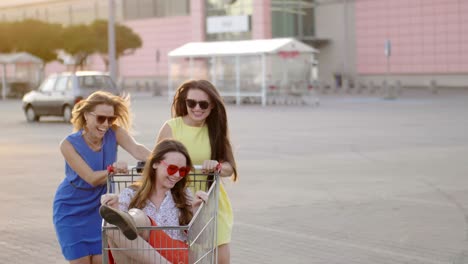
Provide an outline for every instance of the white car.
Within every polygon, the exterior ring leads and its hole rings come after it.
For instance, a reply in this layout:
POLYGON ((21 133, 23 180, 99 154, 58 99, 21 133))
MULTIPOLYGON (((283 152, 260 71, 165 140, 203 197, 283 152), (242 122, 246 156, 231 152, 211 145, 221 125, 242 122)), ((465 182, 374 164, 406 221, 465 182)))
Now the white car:
POLYGON ((63 117, 64 122, 69 122, 71 118, 71 113, 73 108, 76 103, 85 98, 95 91, 100 90, 108 91, 114 94, 118 95, 119 91, 115 84, 107 73, 92 71, 80 71, 76 72, 68 72, 52 74, 42 82, 38 89, 30 92, 23 96, 23 109, 28 122, 32 122, 39 121, 41 116, 59 116, 63 117))

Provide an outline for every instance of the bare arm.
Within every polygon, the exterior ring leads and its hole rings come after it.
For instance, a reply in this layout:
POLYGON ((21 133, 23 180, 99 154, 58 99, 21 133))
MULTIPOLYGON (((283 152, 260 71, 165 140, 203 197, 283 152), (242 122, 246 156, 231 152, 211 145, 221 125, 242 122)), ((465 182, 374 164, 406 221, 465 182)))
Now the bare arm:
POLYGON ((150 150, 148 149, 143 145, 135 141, 135 140, 127 131, 120 127, 117 127, 115 130, 117 141, 118 144, 125 150, 132 155, 135 159, 143 161, 146 161, 147 157, 151 154, 150 150))
POLYGON ((233 173, 234 172, 232 167, 230 163, 227 161, 223 161, 225 162, 221 162, 221 170, 219 175, 222 177, 230 177, 233 173))
POLYGON ((215 160, 205 160, 202 165, 202 173, 209 173, 214 172, 218 170, 218 164, 222 165, 221 166, 221 170, 219 172, 219 176, 222 177, 231 177, 234 171, 232 166, 229 161, 219 162, 215 160))
POLYGON ((157 139, 156 144, 163 140, 164 139, 171 138, 173 137, 172 132, 172 130, 170 126, 166 122, 161 128, 158 135, 157 139))
POLYGON ((73 146, 68 140, 64 139, 60 144, 60 150, 66 161, 69 165, 82 179, 88 183, 93 186, 97 186, 106 182, 107 174, 107 170, 93 171, 89 166, 77 152, 73 146))
POLYGON ((221 162, 221 167, 220 176, 225 177, 229 177, 233 175, 234 171, 233 164, 235 165, 236 164, 232 150, 227 150, 226 156, 226 160, 221 162))

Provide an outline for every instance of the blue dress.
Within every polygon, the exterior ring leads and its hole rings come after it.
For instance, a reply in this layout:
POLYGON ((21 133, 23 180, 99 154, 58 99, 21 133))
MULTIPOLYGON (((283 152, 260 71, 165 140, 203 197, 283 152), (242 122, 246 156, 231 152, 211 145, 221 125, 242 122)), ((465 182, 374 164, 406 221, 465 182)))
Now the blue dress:
MULTIPOLYGON (((53 220, 56 232, 64 257, 68 260, 72 260, 91 255, 98 255, 102 253, 101 230, 101 225, 102 219, 99 214, 100 201, 101 195, 106 193, 107 189, 106 184, 94 187, 83 180, 66 162, 65 165, 65 178, 58 188, 55 195, 53 206, 53 220)), ((90 167, 93 171, 104 170, 116 161, 117 155, 117 144, 115 132, 110 128, 104 136, 101 151, 94 151, 87 145, 82 136, 82 130, 69 135, 66 139, 71 143, 77 152, 90 167)))

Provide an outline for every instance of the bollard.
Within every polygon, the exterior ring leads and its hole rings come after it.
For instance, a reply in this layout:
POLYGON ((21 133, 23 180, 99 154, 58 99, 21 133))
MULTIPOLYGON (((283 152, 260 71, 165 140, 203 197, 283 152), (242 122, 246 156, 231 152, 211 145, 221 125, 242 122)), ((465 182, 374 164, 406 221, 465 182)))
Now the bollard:
POLYGON ((150 90, 150 85, 148 81, 144 81, 144 90, 145 92, 149 92, 150 90))
POLYGON ((140 82, 138 79, 135 83, 136 91, 139 92, 140 92, 141 88, 140 82))
POLYGON ((371 80, 368 85, 368 91, 370 94, 374 94, 377 90, 378 88, 376 84, 375 85, 374 81, 371 80))
POLYGON ((396 99, 395 88, 395 86, 390 84, 389 82, 385 80, 383 83, 384 96, 383 99, 390 100, 396 99))
POLYGON ((395 88, 396 86, 396 96, 399 97, 403 94, 403 85, 401 80, 397 80, 396 83, 395 88))
POLYGON ((153 90, 153 96, 161 96, 162 94, 161 90, 158 84, 157 80, 155 80, 152 82, 153 90))
POLYGON ((429 86, 429 91, 433 94, 437 94, 438 92, 437 81, 435 80, 431 80, 429 86))

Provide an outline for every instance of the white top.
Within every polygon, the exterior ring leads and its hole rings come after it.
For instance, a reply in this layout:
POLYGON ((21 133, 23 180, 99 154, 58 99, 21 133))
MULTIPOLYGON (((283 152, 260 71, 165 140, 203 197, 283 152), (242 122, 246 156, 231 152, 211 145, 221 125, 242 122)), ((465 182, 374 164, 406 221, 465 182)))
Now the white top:
MULTIPOLYGON (((170 190, 166 192, 165 197, 158 209, 152 202, 148 200, 146 206, 142 210, 146 215, 150 217, 155 221, 158 226, 179 226, 179 217, 180 211, 176 206, 171 193, 170 190)), ((127 212, 129 209, 129 204, 131 200, 134 196, 136 192, 135 190, 129 188, 125 188, 120 192, 119 197, 119 210, 127 212)), ((179 230, 164 230, 171 238, 183 241, 187 241, 187 235, 183 231, 179 230)), ((186 189, 189 197, 193 197, 193 196, 190 190, 186 189)))

